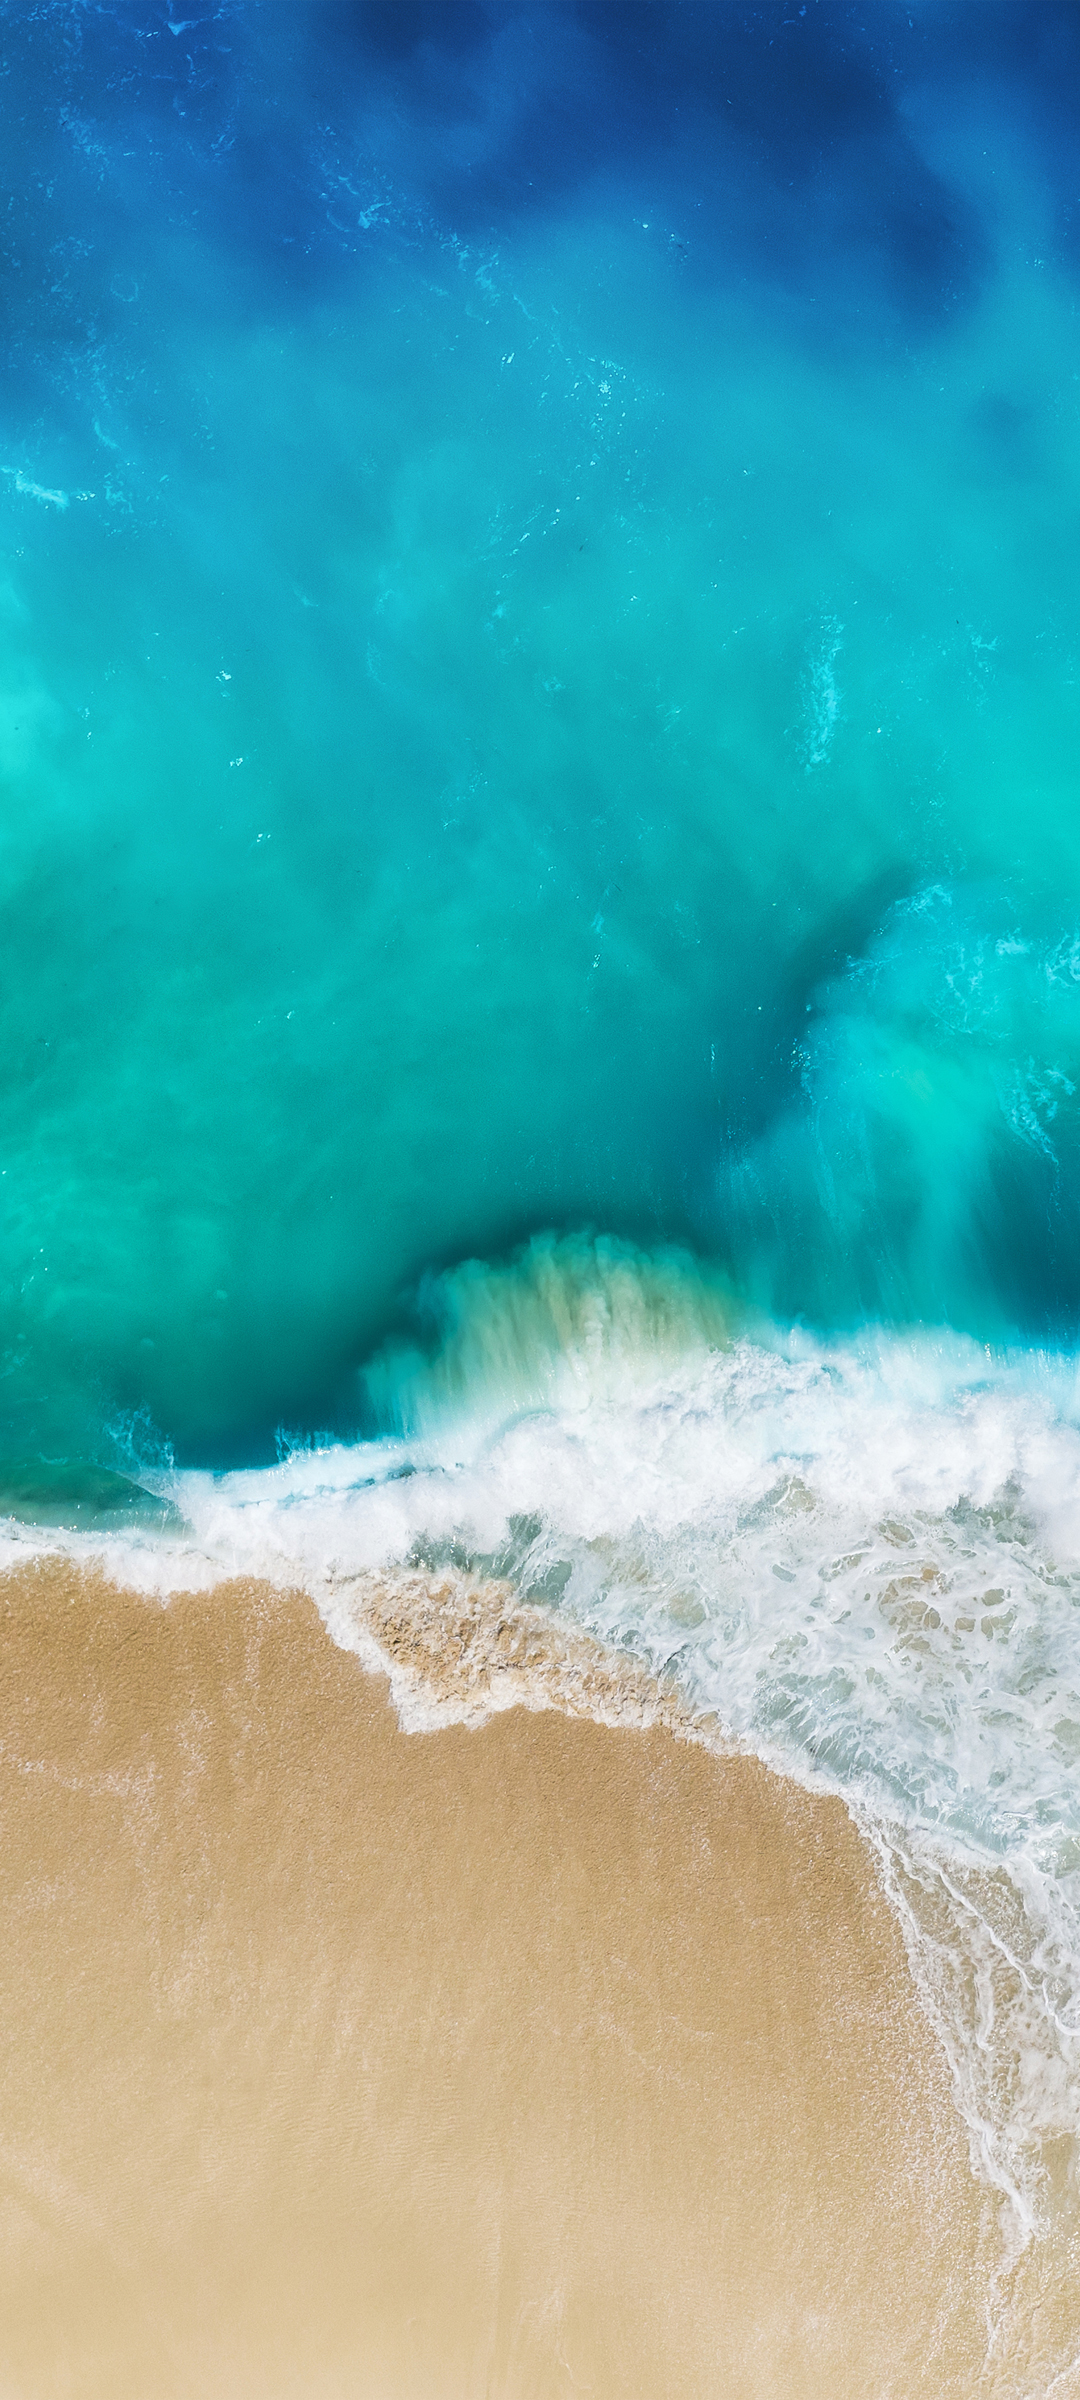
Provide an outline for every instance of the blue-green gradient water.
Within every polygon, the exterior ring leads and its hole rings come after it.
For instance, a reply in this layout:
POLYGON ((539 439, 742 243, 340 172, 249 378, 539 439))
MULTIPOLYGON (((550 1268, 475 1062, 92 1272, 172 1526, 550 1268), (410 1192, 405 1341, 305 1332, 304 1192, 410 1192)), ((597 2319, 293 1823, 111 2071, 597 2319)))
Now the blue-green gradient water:
POLYGON ((948 1322, 991 1340, 1072 1341, 1079 1317, 1080 811, 1077 805, 1080 396, 1076 287, 1036 136, 1007 85, 982 91, 933 45, 942 13, 876 10, 860 36, 841 13, 664 9, 555 11, 540 28, 512 9, 231 9, 178 27, 159 8, 5 10, 8 364, 2 430, 4 1392, 7 1447, 95 1455, 110 1412, 141 1407, 191 1461, 269 1456, 277 1425, 358 1427, 356 1368, 430 1267, 580 1223, 704 1250, 758 1306, 821 1327, 948 1322), (780 42, 790 88, 768 88, 780 42))
POLYGON ((515 0, 229 0, 212 12, 9 1, 0 14, 4 373, 0 407, 0 1469, 14 1514, 92 1525, 149 1482, 180 1504, 208 1559, 304 1560, 311 1578, 386 1557, 508 1561, 524 1586, 679 1674, 745 1742, 834 1780, 873 1815, 1020 1879, 1036 1925, 1015 2006, 1039 2013, 1040 2108, 1017 2134, 1014 2083, 964 2087, 991 2172, 1032 2213, 1031 2142, 1073 2130, 1080 1960, 1069 1895, 1080 1833, 1080 1401, 1080 18, 1066 0, 868 0, 868 6, 515 0), (397 1516, 338 1505, 393 1475, 397 1516))

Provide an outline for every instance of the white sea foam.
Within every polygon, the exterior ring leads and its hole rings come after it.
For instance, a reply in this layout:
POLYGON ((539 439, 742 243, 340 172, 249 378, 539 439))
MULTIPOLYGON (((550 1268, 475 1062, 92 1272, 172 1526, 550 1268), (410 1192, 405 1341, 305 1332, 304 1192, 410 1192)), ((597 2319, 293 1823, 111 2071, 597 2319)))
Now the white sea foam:
POLYGON ((52 506, 65 512, 70 504, 70 495, 61 489, 43 486, 20 470, 6 465, 2 471, 13 482, 14 488, 18 493, 35 498, 40 504, 52 506))
MULTIPOLYGON (((874 1336, 832 1346, 767 1328, 735 1332, 720 1285, 676 1257, 640 1258, 616 1244, 542 1244, 509 1269, 463 1269, 434 1293, 441 1335, 430 1357, 389 1352, 370 1373, 369 1386, 402 1429, 366 1444, 288 1450, 276 1468, 228 1474, 148 1473, 182 1513, 185 1529, 45 1537, 11 1525, 8 1558, 30 1546, 92 1551, 113 1575, 163 1592, 243 1572, 310 1589, 338 1640, 395 1664, 363 1596, 376 1570, 501 1580, 559 1629, 558 1662, 536 1651, 525 1688, 520 1643, 501 1680, 493 1629, 484 1676, 426 1689, 420 1651, 396 1671, 399 1706, 417 1724, 541 1697, 548 1665, 553 1706, 591 1689, 583 1634, 678 1690, 687 1711, 787 1772, 843 1794, 875 1844, 925 2003, 945 2045, 979 2170, 1008 2197, 1016 2228, 1031 2232, 1076 2185, 1080 2146, 1080 1378, 1077 1360, 1028 1354, 1001 1359, 954 1335, 874 1336)), ((461 1646, 458 1602, 442 1618, 461 1646)))

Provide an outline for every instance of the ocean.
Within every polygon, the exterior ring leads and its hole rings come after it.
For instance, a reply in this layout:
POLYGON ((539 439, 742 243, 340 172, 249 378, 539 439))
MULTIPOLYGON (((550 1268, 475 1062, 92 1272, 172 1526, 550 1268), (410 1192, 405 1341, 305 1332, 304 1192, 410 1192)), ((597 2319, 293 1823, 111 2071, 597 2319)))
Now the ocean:
MULTIPOLYGON (((1080 16, 1071 0, 538 0, 229 0, 193 20, 146 0, 10 2, 1 12, 5 362, 0 412, 2 895, 0 1086, 0 1564, 62 1560, 147 1597, 210 1592, 241 1576, 309 1596, 417 1733, 554 1707, 604 1662, 586 1716, 658 1724, 720 1757, 747 1755, 851 1812, 892 1913, 998 2244, 986 2291, 1080 2232, 1080 209, 1080 16)), ((1076 2329, 999 2386, 1017 2397, 1074 2389, 1076 2329)))

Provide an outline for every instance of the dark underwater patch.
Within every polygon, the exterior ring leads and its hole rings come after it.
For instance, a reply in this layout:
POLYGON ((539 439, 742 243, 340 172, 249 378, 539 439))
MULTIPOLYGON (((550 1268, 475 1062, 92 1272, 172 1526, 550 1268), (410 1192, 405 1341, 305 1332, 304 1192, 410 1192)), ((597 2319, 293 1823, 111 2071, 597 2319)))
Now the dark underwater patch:
POLYGON ((102 1530, 137 1523, 158 1531, 179 1528, 184 1520, 172 1504, 117 1473, 73 1459, 58 1461, 22 1461, 0 1459, 0 1517, 12 1517, 25 1524, 61 1529, 102 1530))

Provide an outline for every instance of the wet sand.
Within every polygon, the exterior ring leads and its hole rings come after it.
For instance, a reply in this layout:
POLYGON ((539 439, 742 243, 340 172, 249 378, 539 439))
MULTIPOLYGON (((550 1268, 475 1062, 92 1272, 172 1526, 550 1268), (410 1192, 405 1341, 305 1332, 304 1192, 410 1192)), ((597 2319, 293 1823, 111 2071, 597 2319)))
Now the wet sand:
POLYGON ((596 2400, 911 2400, 1017 2388, 986 2361, 987 2218, 935 2044, 914 1998, 899 1936, 847 1814, 743 1760, 719 1760, 662 1729, 630 1731, 517 1708, 480 1728, 401 1733, 381 1682, 332 1644, 311 1602, 238 1583, 160 1606, 49 1562, 0 1584, 2 1953, 0 1957, 0 2392, 12 2400, 527 2400, 588 2392, 596 2400))

